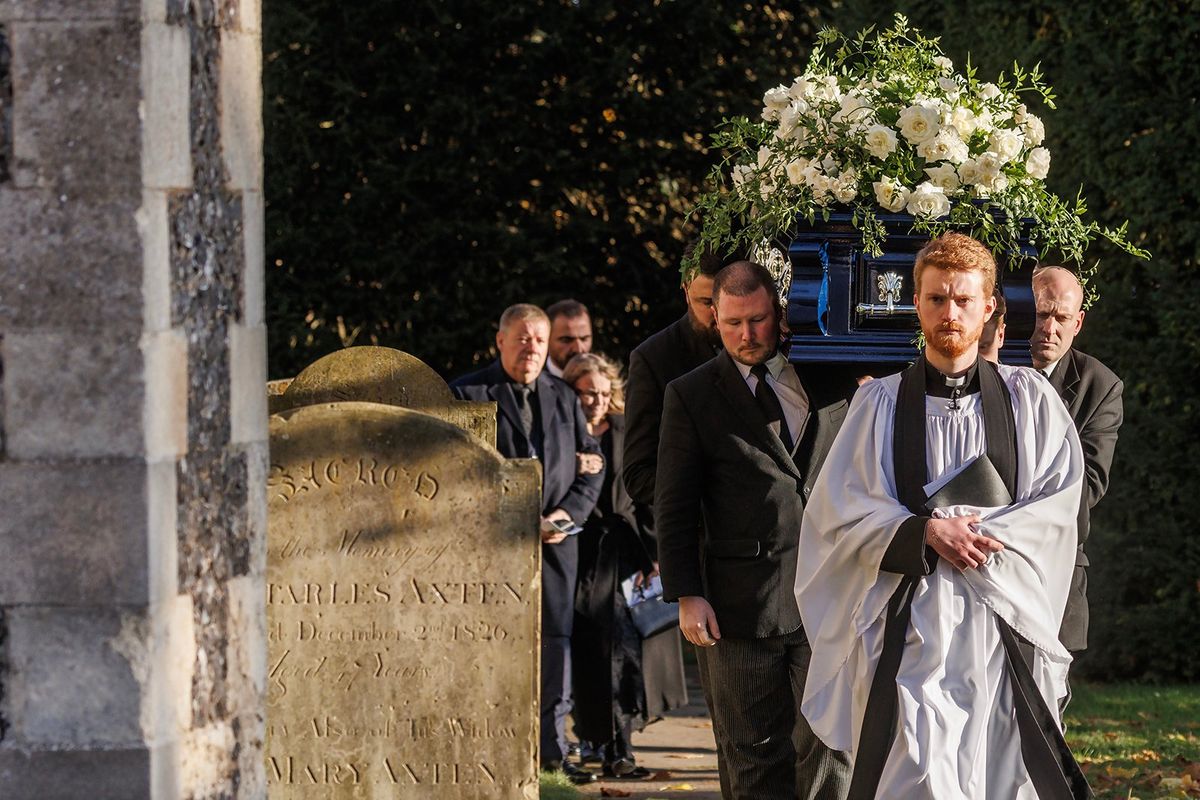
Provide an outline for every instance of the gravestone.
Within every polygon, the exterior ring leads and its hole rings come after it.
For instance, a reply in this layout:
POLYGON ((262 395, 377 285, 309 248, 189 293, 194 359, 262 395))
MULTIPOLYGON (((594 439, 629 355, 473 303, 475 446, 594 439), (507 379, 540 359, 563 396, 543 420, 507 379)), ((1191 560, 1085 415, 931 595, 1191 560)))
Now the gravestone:
MULTIPOLYGON (((266 772, 271 800, 417 798, 537 798, 537 746, 540 474, 535 462, 505 459, 477 435, 425 411, 354 399, 297 406, 272 416, 266 601, 268 628, 266 772)), ((395 400, 401 387, 376 387, 350 372, 341 373, 343 394, 395 400)), ((344 351, 329 358, 359 364, 363 354, 344 351)), ((304 389, 306 369, 287 389, 304 389)), ((445 409, 454 402, 443 384, 445 409)))

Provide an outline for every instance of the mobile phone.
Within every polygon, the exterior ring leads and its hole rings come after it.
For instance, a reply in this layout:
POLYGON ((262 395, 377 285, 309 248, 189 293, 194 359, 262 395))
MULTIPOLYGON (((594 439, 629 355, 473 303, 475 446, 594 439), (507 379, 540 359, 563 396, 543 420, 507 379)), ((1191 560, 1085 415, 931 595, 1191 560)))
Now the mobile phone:
POLYGON ((555 530, 568 536, 580 533, 584 529, 569 519, 556 519, 548 521, 551 527, 555 530))

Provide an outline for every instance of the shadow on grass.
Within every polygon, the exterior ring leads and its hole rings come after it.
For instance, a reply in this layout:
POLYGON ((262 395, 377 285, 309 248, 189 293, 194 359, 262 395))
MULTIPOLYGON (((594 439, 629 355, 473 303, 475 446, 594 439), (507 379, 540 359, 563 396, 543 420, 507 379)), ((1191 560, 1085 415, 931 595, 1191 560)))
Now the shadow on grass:
POLYGON ((1200 798, 1200 685, 1154 686, 1115 684, 1080 683, 1074 686, 1074 695, 1065 715, 1066 737, 1097 795, 1098 800, 1178 798, 1200 798))

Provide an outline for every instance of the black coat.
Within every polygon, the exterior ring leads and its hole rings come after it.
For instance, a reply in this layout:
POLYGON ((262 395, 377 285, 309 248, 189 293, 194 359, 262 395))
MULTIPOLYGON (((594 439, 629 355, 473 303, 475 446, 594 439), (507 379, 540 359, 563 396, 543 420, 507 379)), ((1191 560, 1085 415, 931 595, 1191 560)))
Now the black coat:
POLYGON ((630 496, 642 507, 649 509, 654 501, 660 427, 666 384, 712 359, 717 350, 696 333, 686 315, 647 339, 631 352, 626 389, 626 405, 627 433, 625 438, 623 479, 630 496))
MULTIPOLYGON (((579 537, 580 557, 579 583, 576 598, 576 625, 572 645, 574 676, 574 713, 577 735, 586 740, 603 743, 615 738, 612 678, 615 638, 614 613, 626 613, 623 597, 618 601, 621 581, 634 571, 651 571, 657 550, 651 533, 640 525, 636 506, 620 478, 623 464, 622 449, 626 431, 626 418, 618 414, 609 415, 610 429, 603 435, 611 438, 610 478, 604 483, 609 495, 603 496, 579 537)), ((643 641, 641 662, 644 693, 639 704, 645 713, 642 723, 687 703, 679 630, 676 626, 643 641)))
POLYGON ((1086 650, 1089 619, 1086 568, 1089 563, 1084 549, 1090 530, 1090 511, 1105 494, 1119 429, 1123 421, 1122 382, 1112 371, 1095 358, 1072 348, 1059 362, 1050 377, 1050 382, 1065 403, 1078 431, 1084 457, 1085 479, 1078 521, 1078 547, 1076 565, 1060 634, 1061 641, 1069 651, 1086 650))
MULTIPOLYGON (((598 445, 587 433, 586 421, 575 393, 567 384, 543 371, 535 381, 542 447, 542 515, 556 508, 564 509, 578 524, 586 520, 593 510, 603 482, 603 475, 577 475, 576 452, 598 452, 598 445)), ((542 547, 542 633, 548 636, 571 636, 578 562, 578 545, 575 537, 568 537, 564 542, 542 547)), ((459 399, 498 403, 497 426, 497 450, 506 457, 526 457, 530 451, 522 430, 515 397, 510 387, 510 380, 498 361, 485 368, 457 379, 449 385, 459 399)))
POLYGON ((661 572, 667 597, 704 596, 712 606, 723 638, 760 638, 780 635, 800 629, 801 621, 794 594, 798 542, 804 503, 845 416, 854 386, 830 379, 827 372, 817 367, 796 367, 811 407, 794 459, 770 430, 750 390, 728 353, 723 354, 668 385, 664 407, 655 500, 655 512, 661 572))

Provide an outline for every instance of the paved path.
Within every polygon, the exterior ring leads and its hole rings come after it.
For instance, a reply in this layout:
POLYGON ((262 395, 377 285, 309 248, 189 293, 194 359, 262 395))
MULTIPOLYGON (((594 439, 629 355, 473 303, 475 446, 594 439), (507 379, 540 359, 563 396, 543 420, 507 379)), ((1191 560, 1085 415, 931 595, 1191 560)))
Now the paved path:
MULTIPOLYGON (((625 797, 631 800, 670 800, 674 798, 696 800, 721 800, 717 772, 715 746, 712 728, 699 686, 689 680, 689 696, 692 702, 687 706, 672 712, 665 718, 648 726, 644 731, 634 734, 633 742, 638 763, 654 773, 649 780, 629 780, 601 779, 597 782, 580 788, 584 797, 625 797)), ((595 769, 599 775, 599 765, 594 765, 595 769)))

